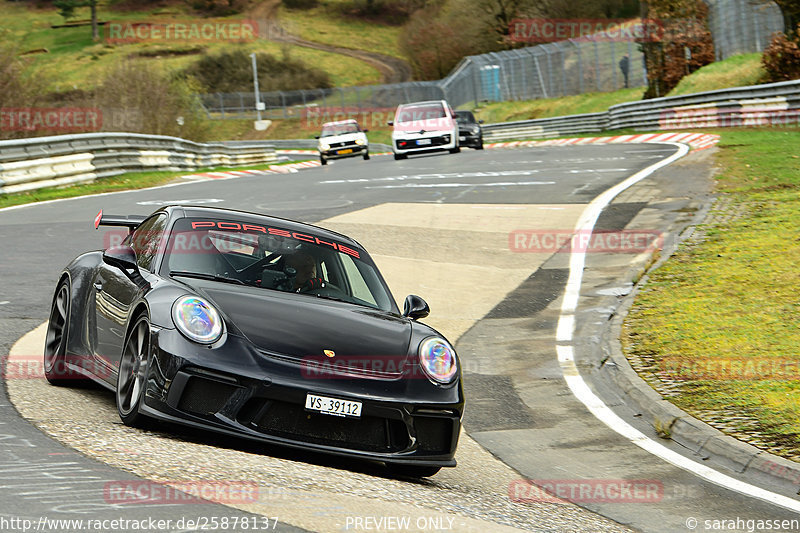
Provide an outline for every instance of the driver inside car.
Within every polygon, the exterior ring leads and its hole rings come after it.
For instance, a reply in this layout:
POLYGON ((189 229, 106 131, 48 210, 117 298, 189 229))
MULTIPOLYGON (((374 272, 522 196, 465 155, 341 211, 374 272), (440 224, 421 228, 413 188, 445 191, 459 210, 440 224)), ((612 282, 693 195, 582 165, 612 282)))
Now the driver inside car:
POLYGON ((324 280, 316 276, 316 263, 314 259, 310 254, 303 252, 298 252, 290 255, 286 258, 285 267, 294 269, 296 272, 293 283, 292 292, 304 292, 321 288, 325 286, 324 280))

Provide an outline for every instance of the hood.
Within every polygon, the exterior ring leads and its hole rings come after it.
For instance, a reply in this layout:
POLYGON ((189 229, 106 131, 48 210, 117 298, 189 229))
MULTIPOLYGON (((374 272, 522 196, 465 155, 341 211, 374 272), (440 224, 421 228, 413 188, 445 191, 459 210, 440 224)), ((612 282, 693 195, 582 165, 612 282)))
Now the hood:
POLYGON ((302 360, 306 358, 325 359, 324 350, 332 350, 340 358, 393 356, 394 361, 406 359, 412 330, 410 320, 375 309, 304 295, 257 288, 232 286, 192 279, 192 285, 214 302, 228 321, 232 322, 236 329, 260 350, 279 356, 302 360))

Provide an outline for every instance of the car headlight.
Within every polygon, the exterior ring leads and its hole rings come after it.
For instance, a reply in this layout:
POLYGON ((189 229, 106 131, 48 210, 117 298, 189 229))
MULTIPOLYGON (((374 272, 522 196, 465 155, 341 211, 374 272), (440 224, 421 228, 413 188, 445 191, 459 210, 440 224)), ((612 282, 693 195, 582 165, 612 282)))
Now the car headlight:
POLYGON ((319 146, 320 150, 325 151, 329 150, 330 149, 330 145, 326 143, 321 143, 319 146))
POLYGON ((419 349, 419 358, 420 364, 425 373, 433 380, 439 383, 448 383, 452 381, 456 375, 457 371, 457 359, 455 350, 444 339, 437 337, 431 337, 421 343, 419 349))
POLYGON ((190 340, 204 344, 211 344, 218 340, 222 334, 223 326, 222 321, 216 309, 202 298, 194 296, 183 296, 173 303, 172 314, 173 320, 178 330, 190 340))
POLYGON ((359 138, 355 140, 355 143, 358 145, 364 145, 365 143, 364 139, 359 138))
POLYGON ((477 135, 480 131, 480 128, 478 127, 473 127, 471 130, 471 131, 473 135, 477 135))

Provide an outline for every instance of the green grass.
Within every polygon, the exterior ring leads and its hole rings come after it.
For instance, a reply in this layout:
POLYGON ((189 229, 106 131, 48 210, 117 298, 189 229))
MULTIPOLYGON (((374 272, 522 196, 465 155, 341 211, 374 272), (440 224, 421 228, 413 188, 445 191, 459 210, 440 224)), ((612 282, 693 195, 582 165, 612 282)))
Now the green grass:
MULTIPOLYGON (((640 100, 644 92, 642 87, 602 93, 591 93, 553 98, 514 102, 499 102, 486 105, 477 110, 477 116, 490 123, 546 118, 576 114, 602 112, 614 105, 627 102, 640 100)), ((764 73, 760 63, 760 53, 735 56, 706 66, 682 79, 678 86, 670 92, 668 96, 723 89, 732 87, 757 84, 764 73)), ((468 104, 463 108, 469 108, 472 104, 468 104)))
MULTIPOLYGON (((241 44, 232 42, 197 43, 179 42, 152 42, 116 44, 92 42, 89 26, 53 29, 50 24, 62 24, 65 20, 53 9, 35 9, 6 0, 0 0, 0 6, 5 16, 0 39, 17 42, 21 52, 44 49, 49 52, 27 55, 26 60, 39 77, 48 81, 49 90, 62 91, 78 88, 86 89, 97 85, 111 65, 123 58, 134 57, 143 52, 161 51, 163 55, 144 60, 156 61, 170 69, 182 69, 199 58, 199 53, 208 53, 243 45, 248 51, 262 51, 278 56, 287 48, 290 54, 312 66, 328 72, 335 87, 379 83, 380 74, 375 68, 357 59, 317 50, 267 41, 260 41, 241 44), (199 48, 198 53, 185 55, 172 55, 190 48, 199 48)), ((113 11, 102 5, 98 17, 100 21, 185 20, 196 16, 171 9, 166 15, 157 9, 143 9, 139 11, 113 11)), ((88 18, 88 12, 79 11, 77 18, 88 18)), ((237 15, 229 19, 242 20, 245 15, 237 15)))
POLYGON ((383 54, 405 59, 399 48, 398 39, 404 28, 361 19, 345 17, 342 13, 343 9, 352 4, 352 0, 320 0, 319 5, 313 9, 296 10, 288 9, 282 6, 279 11, 279 19, 289 32, 307 40, 335 46, 354 48, 383 54))
POLYGON ((575 114, 603 112, 613 105, 626 102, 640 100, 644 92, 644 88, 634 88, 602 93, 588 93, 577 95, 527 101, 496 102, 486 105, 477 110, 476 117, 490 123, 546 118, 575 114))
MULTIPOLYGON (((800 131, 772 129, 718 130, 722 136, 718 161, 723 170, 717 179, 717 190, 730 200, 739 217, 701 227, 705 239, 684 243, 670 260, 654 272, 638 296, 624 325, 623 344, 629 356, 653 361, 662 368, 670 362, 686 369, 698 364, 737 361, 754 364, 789 364, 790 380, 762 374, 697 374, 690 370, 672 402, 696 416, 748 440, 754 431, 761 434, 752 442, 766 448, 776 446, 784 456, 800 458, 800 338, 800 302, 797 297, 800 257, 800 160, 797 154, 800 131), (730 417, 745 414, 747 423, 730 417)), ((649 380, 658 388, 661 381, 650 375, 649 380)))
POLYGON ((761 54, 756 53, 733 56, 723 61, 712 63, 701 68, 688 76, 682 78, 678 85, 667 96, 674 96, 721 89, 738 86, 745 86, 758 84, 760 79, 766 74, 761 64, 761 54))
POLYGON ((70 198, 87 195, 119 191, 141 189, 165 184, 178 179, 182 176, 207 172, 222 172, 230 170, 243 170, 250 169, 263 170, 275 165, 289 164, 288 163, 278 163, 255 165, 243 167, 225 167, 178 171, 153 171, 125 173, 118 176, 103 178, 89 183, 58 187, 49 187, 21 193, 7 194, 0 194, 0 208, 64 198, 70 198))

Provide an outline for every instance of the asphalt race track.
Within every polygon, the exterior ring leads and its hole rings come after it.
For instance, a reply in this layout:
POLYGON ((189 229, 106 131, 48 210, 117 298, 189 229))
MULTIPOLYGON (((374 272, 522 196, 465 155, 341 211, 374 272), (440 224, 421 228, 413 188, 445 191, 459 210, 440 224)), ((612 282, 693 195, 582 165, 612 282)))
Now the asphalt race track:
MULTIPOLYGON (((770 520, 799 518, 792 511, 714 484, 648 453, 600 422, 570 391, 559 364, 556 337, 562 299, 570 275, 570 255, 548 245, 547 238, 570 233, 589 203, 609 188, 677 152, 677 146, 661 144, 619 144, 476 151, 415 157, 399 162, 387 157, 345 160, 293 174, 182 182, 177 185, 0 210, 0 276, 0 351, 7 355, 20 338, 39 327, 14 348, 16 357, 40 358, 42 333, 58 274, 75 255, 104 246, 104 232, 92 229, 96 212, 144 215, 168 203, 192 203, 255 211, 320 224, 356 238, 370 251, 400 303, 409 292, 423 296, 432 307, 428 322, 454 340, 464 366, 467 407, 456 467, 423 481, 390 478, 380 466, 290 451, 178 429, 145 432, 124 427, 118 419, 112 394, 94 388, 70 389, 51 387, 42 379, 9 378, 0 383, 5 392, 0 401, 0 508, 8 510, 0 519, 75 519, 172 519, 165 531, 194 530, 177 519, 223 518, 255 521, 267 516, 283 531, 677 531, 704 530, 704 520, 770 520), (148 504, 109 498, 109 485, 140 480, 190 483, 241 482, 256 487, 257 497, 241 502, 148 504), (532 492, 525 479, 562 488, 583 480, 596 491, 571 503, 532 492), (620 497, 611 491, 623 480, 636 480, 642 491, 620 497)), ((575 323, 576 366, 591 388, 617 415, 653 440, 684 456, 703 461, 673 442, 659 438, 597 373, 592 350, 613 311, 608 304, 631 289, 623 280, 648 260, 646 253, 609 240, 595 253, 587 253, 575 323)), ((596 229, 672 235, 682 230, 708 203, 708 155, 702 152, 679 159, 624 191, 600 215, 596 229)), ((762 483, 725 470, 724 474, 755 484, 762 483)), ((60 526, 52 531, 78 531, 80 526, 60 526)))

